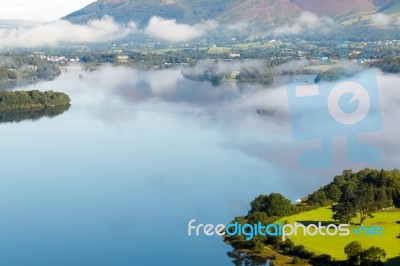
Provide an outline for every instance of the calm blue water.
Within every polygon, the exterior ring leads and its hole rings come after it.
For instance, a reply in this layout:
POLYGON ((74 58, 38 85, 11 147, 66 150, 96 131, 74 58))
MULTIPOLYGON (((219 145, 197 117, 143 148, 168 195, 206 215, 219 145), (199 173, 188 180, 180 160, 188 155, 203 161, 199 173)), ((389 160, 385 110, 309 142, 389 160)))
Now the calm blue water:
MULTIPOLYGON (((297 166, 297 155, 304 145, 292 141, 285 90, 227 84, 214 88, 208 83, 197 83, 183 79, 178 69, 153 72, 140 72, 119 68, 106 68, 90 73, 83 73, 85 79, 78 81, 79 70, 71 70, 55 80, 22 88, 46 90, 51 89, 68 93, 72 99, 72 106, 68 111, 54 118, 43 118, 39 120, 0 124, 0 181, 0 265, 7 265, 192 265, 232 265, 225 253, 231 249, 218 237, 187 237, 187 222, 194 218, 200 223, 226 223, 236 216, 246 214, 252 199, 261 193, 280 192, 292 200, 303 196, 331 180, 333 175, 352 165, 341 163, 332 169, 306 170, 297 166), (268 105, 273 112, 268 116, 258 115, 256 109, 268 105)), ((394 134, 396 130, 390 127, 387 132, 394 134)), ((394 165, 396 161, 389 161, 388 166, 394 165)))

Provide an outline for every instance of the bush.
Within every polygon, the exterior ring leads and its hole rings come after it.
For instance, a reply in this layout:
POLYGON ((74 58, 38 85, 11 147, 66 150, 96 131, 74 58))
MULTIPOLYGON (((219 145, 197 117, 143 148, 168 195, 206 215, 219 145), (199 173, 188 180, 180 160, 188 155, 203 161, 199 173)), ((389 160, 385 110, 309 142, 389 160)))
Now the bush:
POLYGON ((314 255, 314 253, 309 251, 307 251, 303 245, 297 245, 299 246, 295 246, 292 252, 293 255, 298 256, 305 259, 311 259, 314 255))
POLYGON ((291 263, 294 264, 302 264, 305 262, 303 260, 297 257, 294 257, 291 263))
POLYGON ((354 241, 345 246, 344 251, 347 256, 347 265, 353 265, 374 266, 383 265, 381 260, 385 258, 386 254, 384 250, 378 247, 373 246, 367 249, 363 250, 361 243, 357 241, 354 241))
POLYGON ((316 256, 312 258, 312 262, 319 265, 329 265, 332 261, 332 257, 329 255, 325 254, 321 254, 321 255, 316 256))

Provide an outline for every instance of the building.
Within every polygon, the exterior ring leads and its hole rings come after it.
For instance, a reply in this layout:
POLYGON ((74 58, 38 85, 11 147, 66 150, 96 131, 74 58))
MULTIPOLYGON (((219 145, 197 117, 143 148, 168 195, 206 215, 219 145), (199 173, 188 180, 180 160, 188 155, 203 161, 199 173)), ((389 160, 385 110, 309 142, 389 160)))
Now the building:
POLYGON ((239 53, 230 53, 229 57, 232 58, 240 58, 241 54, 239 53))

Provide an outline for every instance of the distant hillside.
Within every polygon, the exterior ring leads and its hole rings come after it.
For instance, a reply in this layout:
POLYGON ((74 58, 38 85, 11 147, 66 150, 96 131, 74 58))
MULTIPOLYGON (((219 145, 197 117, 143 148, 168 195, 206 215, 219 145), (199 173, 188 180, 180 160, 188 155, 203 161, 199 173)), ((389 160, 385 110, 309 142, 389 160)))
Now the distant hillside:
POLYGON ((369 0, 337 0, 333 1, 315 0, 290 0, 302 9, 321 15, 333 17, 337 17, 367 12, 375 12, 378 8, 369 0))
POLYGON ((221 21, 222 23, 251 22, 268 23, 286 20, 303 11, 296 4, 292 3, 288 0, 146 0, 100 0, 66 16, 65 19, 75 23, 82 23, 92 19, 98 19, 107 14, 113 17, 116 21, 125 23, 134 20, 142 26, 146 25, 152 16, 159 16, 168 19, 176 19, 177 22, 193 24, 212 19, 221 21))
POLYGON ((241 0, 235 5, 228 9, 218 17, 219 20, 226 23, 238 22, 242 21, 263 23, 274 24, 286 21, 291 17, 300 14, 302 10, 297 6, 288 0, 241 0))
POLYGON ((65 19, 75 23, 82 23, 92 19, 98 19, 107 14, 113 17, 118 22, 126 23, 133 20, 142 26, 146 25, 152 16, 159 16, 168 19, 175 19, 179 22, 193 24, 210 19, 214 19, 221 15, 229 8, 240 2, 240 0, 159 0, 101 0, 93 3, 81 9, 66 16, 65 19))
POLYGON ((308 11, 316 14, 320 16, 329 16, 335 20, 340 21, 341 25, 356 26, 357 21, 361 21, 361 18, 370 19, 370 15, 378 12, 382 12, 390 14, 400 12, 400 0, 338 0, 334 1, 322 0, 99 0, 79 10, 68 15, 64 18, 74 23, 84 23, 92 19, 99 19, 106 15, 112 16, 118 22, 126 23, 132 21, 137 22, 140 27, 145 27, 152 16, 159 16, 168 19, 175 19, 179 23, 194 24, 203 22, 207 20, 218 20, 221 24, 232 25, 242 22, 252 22, 253 29, 262 29, 267 30, 271 27, 282 25, 295 20, 301 12, 308 11))
POLYGON ((388 14, 397 13, 399 13, 400 11, 400 0, 392 0, 390 1, 384 5, 383 4, 380 10, 378 11, 383 12, 384 12, 388 14))

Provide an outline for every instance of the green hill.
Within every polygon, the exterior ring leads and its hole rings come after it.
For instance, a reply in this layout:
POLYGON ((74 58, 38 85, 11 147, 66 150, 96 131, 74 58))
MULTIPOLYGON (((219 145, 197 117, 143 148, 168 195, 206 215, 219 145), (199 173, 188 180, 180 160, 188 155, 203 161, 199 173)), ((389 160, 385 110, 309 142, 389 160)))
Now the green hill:
MULTIPOLYGON (((368 227, 373 226, 381 226, 383 229, 383 236, 368 236, 362 235, 360 236, 352 234, 348 236, 322 236, 318 235, 313 237, 301 235, 288 237, 297 245, 302 244, 308 250, 316 253, 317 254, 330 254, 334 259, 342 260, 346 258, 344 251, 344 247, 352 241, 357 241, 361 242, 364 248, 375 246, 385 249, 387 265, 400 265, 400 209, 393 208, 388 210, 375 213, 373 218, 369 218, 363 224, 368 227)), ((306 224, 322 222, 335 223, 332 219, 332 211, 330 207, 324 207, 307 212, 300 213, 292 216, 286 217, 282 220, 292 223, 296 222, 306 224)), ((349 227, 352 229, 355 227, 349 227)))

